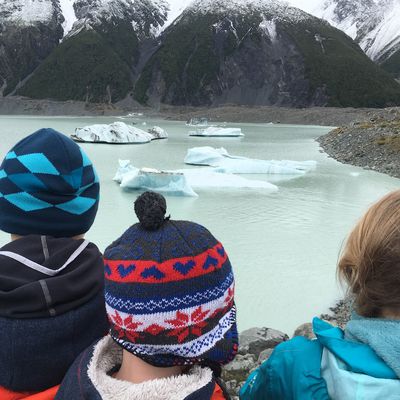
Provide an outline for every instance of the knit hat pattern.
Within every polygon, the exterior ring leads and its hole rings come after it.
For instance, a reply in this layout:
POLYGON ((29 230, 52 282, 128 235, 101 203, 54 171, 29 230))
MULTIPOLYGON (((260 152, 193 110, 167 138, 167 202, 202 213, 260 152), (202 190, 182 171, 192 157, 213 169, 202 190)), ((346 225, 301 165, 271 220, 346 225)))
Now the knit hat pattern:
POLYGON ((203 363, 211 365, 219 365, 226 364, 234 358, 238 347, 238 337, 236 325, 236 310, 234 302, 234 277, 229 259, 221 243, 215 239, 207 229, 193 222, 165 220, 160 228, 152 230, 145 229, 141 224, 133 225, 116 241, 107 248, 104 255, 105 269, 105 289, 106 307, 111 325, 111 337, 123 348, 152 365, 162 367, 203 363))
POLYGON ((15 145, 7 154, 0 167, 0 229, 6 232, 22 235, 35 234, 48 235, 56 237, 71 237, 87 232, 93 223, 97 211, 99 199, 99 180, 92 164, 88 157, 78 145, 64 135, 52 129, 41 129, 25 138, 15 145))

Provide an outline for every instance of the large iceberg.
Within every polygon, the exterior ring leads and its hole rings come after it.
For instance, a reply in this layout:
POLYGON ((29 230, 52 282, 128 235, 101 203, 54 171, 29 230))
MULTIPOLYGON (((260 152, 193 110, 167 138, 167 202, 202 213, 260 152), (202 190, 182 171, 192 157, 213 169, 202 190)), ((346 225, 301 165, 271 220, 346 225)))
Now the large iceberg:
POLYGON ((303 174, 316 168, 316 161, 299 161, 281 160, 283 161, 253 159, 244 157, 231 155, 223 148, 215 148, 208 146, 190 148, 184 160, 186 164, 212 166, 216 172, 221 172, 235 174, 279 174, 294 175, 303 174))
POLYGON ((231 128, 221 127, 211 126, 205 129, 198 129, 194 131, 189 131, 189 136, 214 137, 240 137, 245 135, 241 132, 241 128, 231 128))
POLYGON ((81 128, 77 128, 74 135, 71 135, 71 138, 76 141, 83 142, 108 143, 113 144, 138 144, 147 143, 154 139, 153 135, 143 130, 130 125, 128 125, 122 122, 115 122, 109 125, 105 124, 97 124, 88 126, 81 128))
POLYGON ((171 195, 190 196, 197 196, 194 188, 204 189, 211 188, 245 188, 262 189, 269 193, 278 191, 277 186, 265 181, 251 180, 238 176, 230 174, 220 173, 211 168, 191 169, 184 169, 172 171, 164 171, 147 168, 136 168, 130 164, 129 160, 120 160, 119 167, 115 176, 114 180, 118 182, 122 188, 129 189, 151 190, 171 195))

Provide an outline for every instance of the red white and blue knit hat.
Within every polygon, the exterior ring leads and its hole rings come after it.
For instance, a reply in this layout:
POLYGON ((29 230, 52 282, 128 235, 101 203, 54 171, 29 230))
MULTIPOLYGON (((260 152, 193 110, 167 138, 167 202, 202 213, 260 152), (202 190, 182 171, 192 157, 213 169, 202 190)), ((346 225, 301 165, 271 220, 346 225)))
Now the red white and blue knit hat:
POLYGON ((166 205, 164 197, 152 192, 146 192, 135 201, 135 210, 140 222, 132 226, 118 239, 107 248, 104 255, 105 263, 105 294, 107 311, 111 325, 111 337, 123 348, 152 365, 161 367, 196 364, 220 365, 225 364, 232 360, 237 352, 238 344, 234 298, 234 277, 229 259, 221 243, 216 240, 206 228, 193 222, 183 221, 173 221, 165 217, 166 205))

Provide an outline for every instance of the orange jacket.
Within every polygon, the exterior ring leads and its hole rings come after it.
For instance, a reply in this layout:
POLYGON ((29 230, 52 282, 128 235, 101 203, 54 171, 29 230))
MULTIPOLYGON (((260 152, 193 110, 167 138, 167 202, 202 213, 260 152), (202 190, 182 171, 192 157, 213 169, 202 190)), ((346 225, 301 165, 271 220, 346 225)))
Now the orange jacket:
POLYGON ((42 392, 37 393, 33 394, 27 393, 19 393, 10 391, 0 386, 0 399, 3 400, 54 400, 54 399, 60 385, 53 387, 42 392))
POLYGON ((218 384, 216 384, 215 387, 214 394, 213 392, 212 400, 226 400, 225 396, 224 395, 222 390, 218 384))

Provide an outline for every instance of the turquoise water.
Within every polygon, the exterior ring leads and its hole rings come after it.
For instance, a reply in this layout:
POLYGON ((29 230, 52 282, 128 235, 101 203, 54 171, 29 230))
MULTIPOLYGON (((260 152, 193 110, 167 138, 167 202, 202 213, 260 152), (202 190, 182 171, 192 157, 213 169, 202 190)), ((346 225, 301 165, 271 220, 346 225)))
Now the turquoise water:
MULTIPOLYGON (((143 145, 114 146, 98 144, 84 144, 83 146, 96 166, 101 180, 101 201, 97 220, 86 236, 103 249, 136 221, 132 206, 138 192, 123 192, 112 179, 118 166, 118 159, 130 159, 135 166, 168 169, 185 168, 183 160, 188 148, 205 145, 224 147, 232 154, 264 159, 317 160, 318 165, 315 171, 295 179, 274 182, 280 188, 277 193, 269 194, 257 189, 197 190, 199 198, 168 197, 168 212, 176 219, 189 219, 204 225, 224 244, 236 273, 236 297, 240 330, 255 326, 267 326, 283 330, 291 334, 298 325, 327 310, 341 295, 341 290, 336 281, 335 268, 341 246, 350 228, 370 204, 384 194, 399 187, 400 181, 381 174, 338 163, 321 152, 314 138, 328 132, 329 128, 285 125, 242 124, 229 125, 241 127, 246 136, 242 138, 195 138, 187 135, 189 129, 181 122, 148 120, 142 116, 140 123, 145 120, 149 126, 158 125, 168 131, 170 139, 143 145)), ((0 153, 2 158, 10 147, 24 136, 42 127, 51 127, 70 135, 76 127, 97 123, 110 123, 118 120, 113 118, 37 117, 0 116, 0 153)), ((277 177, 255 175, 247 178, 271 181, 277 177)), ((5 244, 9 237, 1 232, 0 241, 5 244)))

